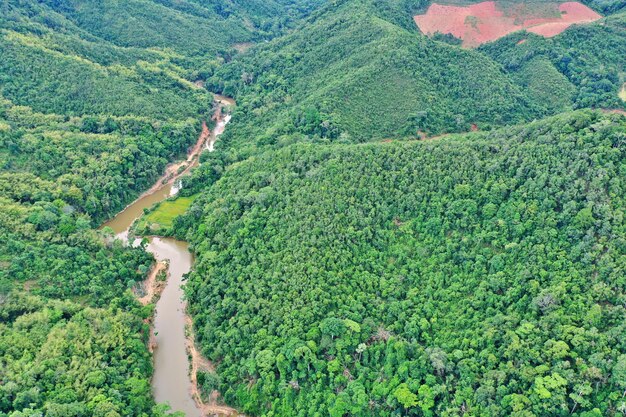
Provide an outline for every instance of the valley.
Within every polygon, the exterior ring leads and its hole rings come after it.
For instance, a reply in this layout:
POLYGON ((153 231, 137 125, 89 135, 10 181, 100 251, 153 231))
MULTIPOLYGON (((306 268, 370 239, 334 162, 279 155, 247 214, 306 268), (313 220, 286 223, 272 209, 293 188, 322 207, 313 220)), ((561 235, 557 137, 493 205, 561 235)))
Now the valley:
POLYGON ((537 0, 233 0, 228 2, 209 0, 7 0, 0 3, 0 417, 456 417, 623 416, 626 412, 626 100, 626 3, 622 0, 541 1, 537 0))
MULTIPOLYGON (((197 352, 195 341, 187 336, 193 325, 187 314, 182 287, 185 275, 191 271, 193 264, 193 257, 186 242, 151 235, 145 249, 155 257, 158 267, 164 265, 163 271, 167 278, 163 287, 158 291, 147 291, 154 293, 148 304, 156 301, 150 340, 150 346, 154 359, 154 372, 151 383, 154 396, 156 402, 169 404, 173 412, 184 412, 187 417, 202 417, 215 410, 217 414, 227 416, 234 414, 235 410, 211 404, 206 406, 197 392, 196 371, 201 358, 197 352)), ((146 210, 176 194, 180 190, 174 185, 194 167, 198 165, 200 152, 204 150, 213 151, 215 143, 230 120, 230 108, 235 105, 234 101, 224 96, 216 96, 215 101, 215 110, 212 118, 216 126, 210 131, 204 121, 197 143, 191 148, 185 161, 169 165, 164 174, 151 188, 112 219, 101 227, 111 229, 117 238, 131 245, 139 246, 141 238, 129 233, 134 222, 140 218, 146 210)), ((153 287, 156 283, 147 281, 146 285, 153 287)))

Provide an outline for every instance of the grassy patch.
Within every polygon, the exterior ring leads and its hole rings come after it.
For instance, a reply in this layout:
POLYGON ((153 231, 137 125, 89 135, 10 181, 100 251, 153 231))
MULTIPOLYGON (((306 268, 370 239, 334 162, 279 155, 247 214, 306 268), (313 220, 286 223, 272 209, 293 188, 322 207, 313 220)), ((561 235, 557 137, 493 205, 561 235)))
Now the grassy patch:
POLYGON ((625 82, 619 94, 619 96, 622 100, 626 102, 626 84, 625 82))
POLYGON ((196 197, 197 196, 192 196, 188 197, 180 197, 174 200, 167 200, 161 203, 148 213, 142 216, 138 221, 135 228, 136 231, 141 234, 155 233, 159 231, 164 231, 170 229, 173 223, 174 218, 186 212, 196 197))

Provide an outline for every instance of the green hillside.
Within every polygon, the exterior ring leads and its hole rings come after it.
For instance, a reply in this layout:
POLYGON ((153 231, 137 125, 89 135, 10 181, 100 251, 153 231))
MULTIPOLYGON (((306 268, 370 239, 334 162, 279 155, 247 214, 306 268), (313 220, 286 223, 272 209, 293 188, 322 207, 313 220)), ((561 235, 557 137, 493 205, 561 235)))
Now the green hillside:
MULTIPOLYGON (((210 89, 235 96, 239 104, 238 112, 223 141, 247 157, 259 146, 276 145, 280 146, 299 141, 353 142, 375 139, 428 136, 449 132, 469 131, 473 124, 482 129, 525 121, 571 109, 593 107, 621 108, 618 93, 626 66, 624 59, 625 41, 623 20, 619 14, 592 25, 576 26, 551 40, 521 32, 474 51, 425 38, 404 19, 426 4, 419 1, 373 2, 361 0, 332 3, 316 12, 300 29, 264 45, 218 69, 208 85, 210 89), (524 44, 517 43, 528 38, 524 44)), ((437 36, 436 40, 450 40, 437 36)))
POLYGON ((199 127, 198 122, 191 119, 174 122, 163 122, 151 119, 135 117, 94 117, 72 118, 68 120, 63 116, 37 114, 27 107, 12 105, 6 101, 0 108, 0 175, 8 181, 0 189, 15 201, 29 204, 60 199, 82 213, 88 214, 96 224, 112 216, 143 191, 151 186, 163 171, 167 162, 173 157, 185 154, 187 147, 195 143, 199 127), (19 183, 24 181, 31 186, 33 180, 45 189, 36 191, 24 184, 25 190, 10 181, 13 177, 19 183))
POLYGON ((130 249, 114 244, 91 228, 116 212, 154 182, 169 159, 182 152, 196 138, 199 125, 192 119, 174 123, 139 117, 87 116, 81 118, 35 112, 30 108, 3 101, 0 107, 0 214, 0 258, 0 416, 25 417, 46 415, 56 417, 79 416, 166 416, 164 407, 155 406, 150 386, 152 363, 147 347, 149 326, 143 321, 151 316, 151 308, 141 308, 130 291, 146 274, 154 259, 142 248, 130 249))
POLYGON ((176 63, 176 53, 118 46, 90 34, 36 1, 3 2, 0 23, 0 214, 0 327, 0 416, 22 417, 29 416, 164 416, 163 407, 155 407, 150 386, 153 365, 147 348, 148 326, 142 321, 150 316, 150 309, 139 307, 130 291, 145 275, 154 259, 141 248, 130 249, 108 243, 91 228, 118 211, 156 180, 167 162, 184 153, 188 145, 194 142, 200 129, 200 121, 210 109, 211 95, 184 79, 192 73, 176 63))
POLYGON ((206 355, 218 364, 219 386, 227 401, 251 416, 477 416, 616 415, 626 384, 624 263, 626 258, 624 209, 626 119, 587 111, 568 114, 523 126, 436 140, 334 146, 296 145, 255 156, 226 170, 222 177, 197 200, 187 216, 178 221, 179 233, 186 231, 199 259, 186 287, 199 339, 206 355))
POLYGON ((224 52, 237 43, 255 41, 275 36, 291 25, 293 21, 314 9, 322 1, 254 0, 239 1, 157 0, 132 0, 123 2, 112 0, 73 0, 60 2, 53 0, 34 1, 30 0, 8 0, 4 6, 9 16, 26 15, 30 20, 35 16, 40 23, 78 27, 86 34, 124 47, 156 48, 173 50, 188 57, 203 54, 213 55, 219 51, 224 52))
POLYGON ((173 52, 121 47, 92 36, 64 18, 40 5, 27 2, 18 8, 10 2, 7 19, 0 19, 0 95, 18 105, 26 105, 39 112, 71 115, 97 114, 119 116, 133 115, 151 117, 159 119, 177 119, 189 117, 200 117, 211 101, 209 94, 197 88, 188 80, 192 74, 176 62, 180 57, 173 52))
POLYGON ((27 105, 40 112, 78 115, 94 113, 121 116, 130 114, 154 117, 161 119, 195 117, 208 110, 210 101, 207 94, 190 83, 210 74, 220 58, 228 58, 235 53, 233 44, 261 40, 277 34, 288 24, 314 6, 315 2, 304 5, 297 2, 283 5, 279 2, 247 2, 242 7, 232 3, 229 7, 186 1, 178 2, 135 0, 127 2, 111 1, 78 1, 60 2, 52 1, 12 0, 2 3, 4 15, 0 22, 0 93, 18 105, 27 105), (258 29, 246 15, 253 14, 259 18, 258 29), (277 16, 281 17, 267 23, 262 16, 277 16))
POLYGON ((407 30, 377 16, 378 10, 366 2, 356 1, 327 7, 306 23, 300 30, 278 39, 219 69, 208 87, 236 97, 239 105, 234 122, 224 138, 243 146, 282 144, 314 138, 333 141, 358 141, 454 131, 468 131, 472 123, 483 127, 525 120, 537 114, 521 90, 503 72, 500 67, 481 54, 426 39, 413 30, 407 30))
POLYGON ((167 164, 183 157, 213 113, 213 92, 236 97, 231 124, 182 185, 179 196, 150 209, 137 225, 138 232, 169 234, 188 240, 195 255, 194 269, 184 281, 198 345, 213 364, 202 363, 196 377, 203 400, 218 398, 250 417, 551 416, 595 417, 623 415, 626 408, 626 223, 626 117, 588 109, 626 110, 618 95, 626 83, 626 13, 623 0, 584 0, 607 17, 591 25, 573 27, 550 40, 519 32, 474 50, 461 49, 455 39, 441 35, 430 39, 420 34, 411 17, 429 6, 429 0, 3 0, 0 9, 0 417, 181 417, 153 399, 150 324, 156 306, 142 306, 135 296, 155 261, 144 243, 129 248, 99 227, 157 181, 167 164))
POLYGON ((600 12, 604 15, 607 15, 621 12, 626 11, 626 4, 621 0, 581 0, 581 2, 594 9, 600 12))
POLYGON ((539 36, 520 32, 479 48, 502 65, 520 85, 524 87, 531 99, 554 110, 567 107, 582 108, 590 107, 609 108, 623 108, 624 104, 619 99, 618 94, 622 85, 626 71, 626 56, 623 52, 626 48, 626 15, 620 14, 609 17, 597 24, 574 26, 556 37, 547 39, 539 36))

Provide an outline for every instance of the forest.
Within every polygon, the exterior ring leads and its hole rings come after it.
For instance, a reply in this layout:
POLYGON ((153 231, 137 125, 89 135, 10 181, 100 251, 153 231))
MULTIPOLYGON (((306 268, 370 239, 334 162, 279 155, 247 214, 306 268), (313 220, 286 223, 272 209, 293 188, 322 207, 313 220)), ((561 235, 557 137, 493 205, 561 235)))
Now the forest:
MULTIPOLYGON (((213 112, 213 92, 235 97, 234 117, 212 152, 200 155, 201 165, 183 180, 179 196, 148 210, 135 226, 139 234, 171 235, 189 242, 196 261, 185 288, 199 348, 217 370, 197 373, 204 397, 219 389, 220 400, 251 417, 446 416, 617 416, 626 414, 626 226, 624 222, 626 175, 626 104, 618 95, 626 80, 626 11, 623 0, 583 0, 605 18, 589 25, 574 26, 552 39, 519 32, 474 49, 462 49, 454 36, 423 37, 411 17, 429 6, 430 0, 127 0, 4 0, 0 10, 0 417, 180 417, 152 398, 149 329, 155 306, 138 304, 133 292, 155 263, 145 244, 128 248, 99 227, 157 181, 167 164, 184 157, 213 112)), ((443 0, 451 4, 477 0, 443 0)))
POLYGON ((467 132, 474 126, 482 130, 528 121, 576 108, 625 108, 617 96, 624 79, 624 50, 626 42, 624 15, 616 14, 595 24, 576 26, 554 38, 547 39, 523 32, 518 32, 476 50, 461 49, 446 37, 431 39, 421 36, 410 17, 429 3, 417 1, 376 2, 368 0, 337 1, 322 8, 307 19, 303 28, 264 44, 220 67, 208 81, 209 88, 236 97, 238 105, 235 121, 223 138, 245 159, 259 148, 278 147, 301 141, 351 143, 375 139, 429 137, 444 133, 467 132))
POLYGON ((574 26, 557 37, 549 39, 526 33, 518 33, 482 47, 483 51, 502 65, 517 83, 525 89, 533 100, 554 112, 562 111, 572 108, 623 108, 624 104, 615 93, 624 82, 623 75, 626 64, 626 55, 620 52, 626 47, 626 35, 624 31, 626 24, 626 12, 611 17, 601 24, 574 26))
POLYGON ((557 415, 591 416, 622 415, 626 385, 626 312, 624 192, 626 181, 626 118, 582 110, 523 126, 447 137, 439 140, 328 146, 302 143, 256 156, 225 170, 220 179, 197 199, 187 214, 176 222, 179 234, 190 240, 199 259, 186 287, 199 338, 205 354, 218 365, 219 386, 227 401, 250 415, 277 416, 534 416, 557 415))

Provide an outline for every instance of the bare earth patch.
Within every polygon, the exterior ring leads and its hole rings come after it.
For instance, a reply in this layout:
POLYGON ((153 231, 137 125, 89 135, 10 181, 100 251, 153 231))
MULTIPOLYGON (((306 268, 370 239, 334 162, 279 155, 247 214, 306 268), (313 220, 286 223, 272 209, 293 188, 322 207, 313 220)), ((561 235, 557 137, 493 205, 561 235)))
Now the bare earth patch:
POLYGON ((38 284, 37 280, 29 280, 24 282, 23 287, 24 291, 29 292, 34 288, 35 288, 39 285, 38 284))
POLYGON ((476 47, 481 44, 495 40, 513 32, 525 29, 530 32, 547 37, 555 36, 574 24, 587 23, 595 21, 603 17, 590 8, 578 2, 553 3, 549 2, 543 4, 541 10, 535 10, 522 4, 503 10, 501 4, 495 1, 488 1, 466 6, 443 5, 435 3, 431 5, 425 14, 414 16, 414 20, 421 31, 427 35, 433 35, 438 32, 444 34, 450 34, 462 40, 464 47, 476 47))
POLYGON ((621 115, 626 116, 626 111, 622 109, 602 109, 602 112, 609 114, 617 114, 621 115))
POLYGON ((142 284, 144 291, 144 295, 136 299, 144 306, 153 302, 155 297, 159 297, 165 286, 167 281, 159 281, 157 278, 159 273, 163 272, 167 273, 168 266, 166 262, 157 262, 150 272, 147 278, 142 284))
POLYGON ((232 45, 234 49, 236 49, 239 53, 243 53, 245 52, 253 46, 254 46, 254 43, 250 42, 245 42, 241 43, 236 43, 232 45))
MULTIPOLYGON (((145 306, 158 300, 167 283, 167 277, 169 267, 167 262, 157 262, 153 267, 149 273, 148 276, 141 284, 143 291, 141 296, 135 292, 138 302, 145 306), (161 273, 166 274, 166 279, 161 281, 158 278, 161 273)), ((149 336, 148 349, 150 353, 153 353, 157 345, 154 330, 153 322, 154 317, 145 320, 145 323, 150 325, 149 336)))

